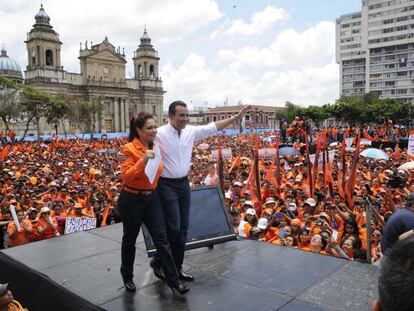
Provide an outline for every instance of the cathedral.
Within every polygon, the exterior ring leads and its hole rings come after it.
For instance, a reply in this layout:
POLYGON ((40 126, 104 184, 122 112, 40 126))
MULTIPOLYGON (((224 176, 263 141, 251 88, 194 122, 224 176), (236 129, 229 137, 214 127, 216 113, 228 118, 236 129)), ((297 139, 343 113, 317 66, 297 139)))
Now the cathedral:
MULTIPOLYGON (((80 44, 79 58, 80 62, 80 73, 73 73, 65 71, 61 60, 61 49, 62 43, 57 32, 53 29, 49 18, 42 5, 35 17, 35 23, 28 34, 25 42, 27 50, 27 64, 25 72, 24 83, 53 95, 62 93, 66 95, 72 106, 82 101, 90 101, 94 98, 98 98, 104 108, 101 116, 97 116, 96 128, 98 132, 104 133, 129 131, 129 119, 139 111, 147 111, 154 115, 160 125, 163 119, 163 96, 164 92, 159 74, 159 60, 158 53, 154 48, 145 28, 137 48, 133 54, 134 76, 131 80, 126 78, 126 56, 124 50, 116 47, 110 43, 107 37, 99 44, 80 44)), ((0 74, 10 77, 10 69, 13 69, 17 80, 22 78, 19 66, 12 60, 8 58, 5 49, 1 54, 4 61, 0 60, 0 74)), ((45 121, 41 121, 40 128, 40 134, 49 134, 55 132, 45 121)), ((75 124, 68 124, 71 133, 79 132, 75 124)))

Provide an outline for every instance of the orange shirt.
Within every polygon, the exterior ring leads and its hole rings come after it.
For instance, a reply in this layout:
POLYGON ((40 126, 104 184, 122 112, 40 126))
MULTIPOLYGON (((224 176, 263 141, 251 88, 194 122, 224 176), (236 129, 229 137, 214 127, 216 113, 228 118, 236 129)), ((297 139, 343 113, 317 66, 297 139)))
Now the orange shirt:
POLYGON ((125 186, 135 189, 140 190, 144 190, 155 189, 158 183, 158 180, 161 174, 163 167, 162 161, 160 164, 156 175, 152 185, 149 181, 145 173, 146 162, 142 158, 145 153, 147 149, 140 141, 140 140, 136 138, 131 142, 127 143, 122 149, 121 152, 128 156, 121 164, 121 178, 125 186))
POLYGON ((29 242, 29 233, 25 230, 32 230, 32 225, 30 220, 28 219, 22 219, 24 220, 20 223, 21 231, 17 232, 15 232, 16 230, 16 226, 14 222, 14 221, 9 222, 8 226, 7 227, 7 234, 8 234, 10 238, 7 244, 11 247, 25 244, 29 242))

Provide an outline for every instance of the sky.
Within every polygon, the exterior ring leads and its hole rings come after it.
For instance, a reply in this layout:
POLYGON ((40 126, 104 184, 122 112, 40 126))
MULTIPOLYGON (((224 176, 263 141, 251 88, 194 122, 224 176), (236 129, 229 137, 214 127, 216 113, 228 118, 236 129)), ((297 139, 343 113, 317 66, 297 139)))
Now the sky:
POLYGON ((301 106, 318 105, 335 102, 339 95, 339 67, 335 60, 335 19, 341 15, 360 10, 362 0, 146 0, 0 0, 0 43, 4 43, 9 56, 19 63, 23 71, 27 64, 25 40, 35 21, 34 17, 42 2, 54 28, 59 34, 62 42, 61 61, 65 71, 80 72, 79 57, 79 43, 87 41, 96 44, 103 41, 106 36, 113 45, 125 48, 127 62, 127 77, 133 77, 132 56, 137 47, 145 25, 160 58, 160 74, 165 92, 164 99, 165 109, 171 101, 182 99, 192 108, 204 108, 220 106, 226 102, 230 105, 242 104, 282 106, 288 101, 301 106))

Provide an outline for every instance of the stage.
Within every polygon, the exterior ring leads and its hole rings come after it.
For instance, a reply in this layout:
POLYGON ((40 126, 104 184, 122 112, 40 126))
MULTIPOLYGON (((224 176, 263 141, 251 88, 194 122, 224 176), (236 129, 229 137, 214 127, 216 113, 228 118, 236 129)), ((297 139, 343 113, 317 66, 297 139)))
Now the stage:
POLYGON ((14 296, 30 310, 151 310, 198 310, 236 311, 251 310, 257 311, 270 310, 370 310, 372 301, 377 297, 377 268, 372 266, 289 248, 248 240, 233 241, 218 245, 212 249, 204 248, 188 251, 185 258, 184 270, 195 276, 195 282, 189 284, 190 292, 184 296, 174 296, 170 289, 153 275, 141 233, 138 239, 135 266, 135 282, 137 286, 137 292, 133 294, 125 292, 119 271, 122 224, 110 226, 81 233, 62 236, 55 238, 5 250, 0 253, 0 283, 11 282, 14 296))

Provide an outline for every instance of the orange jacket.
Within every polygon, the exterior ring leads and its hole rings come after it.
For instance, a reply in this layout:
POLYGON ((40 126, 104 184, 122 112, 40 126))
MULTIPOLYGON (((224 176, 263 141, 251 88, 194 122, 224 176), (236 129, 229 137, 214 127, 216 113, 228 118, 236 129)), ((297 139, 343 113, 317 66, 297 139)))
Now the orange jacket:
POLYGON ((148 179, 145 173, 145 169, 147 161, 144 161, 142 158, 145 153, 147 149, 140 141, 139 139, 135 138, 133 141, 128 143, 123 147, 121 152, 128 156, 121 164, 121 178, 125 186, 135 189, 142 190, 150 190, 155 189, 158 183, 159 178, 163 168, 162 161, 160 164, 155 178, 153 183, 151 184, 148 179))
POLYGON ((8 243, 9 247, 11 247, 25 244, 29 242, 29 234, 26 230, 32 231, 32 225, 30 221, 31 220, 25 219, 21 222, 20 221, 21 231, 16 231, 16 226, 14 222, 13 221, 8 224, 7 228, 7 232, 10 238, 9 239, 8 243))

